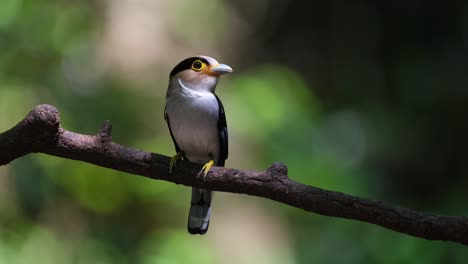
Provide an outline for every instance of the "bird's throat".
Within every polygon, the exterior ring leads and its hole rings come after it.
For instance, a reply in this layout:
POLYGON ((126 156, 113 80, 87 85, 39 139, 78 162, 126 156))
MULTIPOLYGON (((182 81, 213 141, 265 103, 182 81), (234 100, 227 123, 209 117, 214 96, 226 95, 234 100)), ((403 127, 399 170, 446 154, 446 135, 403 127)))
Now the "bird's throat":
POLYGON ((215 89, 216 83, 212 84, 207 84, 203 83, 197 84, 196 85, 190 84, 191 85, 184 83, 180 78, 176 81, 182 94, 186 96, 193 97, 199 97, 203 96, 212 95, 215 89))

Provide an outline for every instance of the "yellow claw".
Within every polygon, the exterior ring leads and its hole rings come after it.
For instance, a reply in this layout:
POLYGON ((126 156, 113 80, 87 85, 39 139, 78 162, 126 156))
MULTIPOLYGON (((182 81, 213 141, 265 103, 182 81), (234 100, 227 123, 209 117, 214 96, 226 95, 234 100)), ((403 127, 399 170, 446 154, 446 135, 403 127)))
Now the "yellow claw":
POLYGON ((214 165, 214 161, 212 160, 211 160, 205 164, 202 168, 200 172, 203 172, 204 178, 205 179, 212 166, 214 165))
POLYGON ((176 167, 177 160, 178 160, 183 156, 183 152, 180 152, 178 153, 170 159, 170 166, 169 170, 170 174, 172 173, 172 169, 175 167, 176 167))

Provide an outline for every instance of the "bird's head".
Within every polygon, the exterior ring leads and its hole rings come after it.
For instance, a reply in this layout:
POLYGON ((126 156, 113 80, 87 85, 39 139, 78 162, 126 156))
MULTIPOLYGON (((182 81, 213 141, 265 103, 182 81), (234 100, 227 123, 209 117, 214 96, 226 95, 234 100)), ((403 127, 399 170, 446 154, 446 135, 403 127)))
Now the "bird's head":
POLYGON ((170 74, 170 87, 176 85, 180 85, 180 82, 186 87, 196 91, 205 92, 214 92, 219 76, 225 74, 230 73, 233 71, 231 67, 227 65, 218 63, 218 61, 213 58, 206 56, 197 56, 188 58, 182 61, 174 67, 170 74))

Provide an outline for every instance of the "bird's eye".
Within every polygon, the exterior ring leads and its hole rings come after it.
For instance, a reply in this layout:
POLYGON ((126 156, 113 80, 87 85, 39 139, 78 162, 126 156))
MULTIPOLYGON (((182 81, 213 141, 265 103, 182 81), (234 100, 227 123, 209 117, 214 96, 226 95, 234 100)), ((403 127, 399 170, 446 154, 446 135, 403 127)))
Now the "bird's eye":
POLYGON ((197 61, 194 61, 192 65, 192 69, 196 71, 200 71, 203 67, 203 63, 199 60, 195 60, 197 61))

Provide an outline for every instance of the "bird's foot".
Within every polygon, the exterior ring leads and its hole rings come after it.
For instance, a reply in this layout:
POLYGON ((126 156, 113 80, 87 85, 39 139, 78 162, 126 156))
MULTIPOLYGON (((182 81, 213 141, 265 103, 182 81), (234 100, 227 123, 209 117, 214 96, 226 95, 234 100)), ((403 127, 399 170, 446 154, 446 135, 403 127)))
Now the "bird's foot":
POLYGON ((214 164, 214 162, 215 161, 211 160, 205 164, 202 168, 200 172, 202 175, 203 176, 203 180, 206 181, 207 174, 208 174, 214 164))
POLYGON ((183 156, 183 152, 181 152, 183 151, 179 152, 174 156, 170 159, 170 166, 169 171, 170 175, 172 173, 172 169, 177 166, 176 165, 177 161, 183 156))

